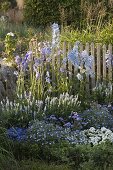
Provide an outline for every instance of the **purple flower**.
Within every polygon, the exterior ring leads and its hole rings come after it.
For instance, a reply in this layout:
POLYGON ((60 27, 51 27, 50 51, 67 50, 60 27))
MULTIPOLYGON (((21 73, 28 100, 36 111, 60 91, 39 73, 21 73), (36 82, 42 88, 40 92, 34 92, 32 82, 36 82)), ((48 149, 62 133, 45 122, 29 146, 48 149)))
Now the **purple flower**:
POLYGON ((51 48, 47 47, 45 47, 41 49, 41 54, 45 56, 46 55, 50 55, 51 53, 51 48))
POLYGON ((65 125, 64 123, 64 127, 70 128, 74 126, 69 122, 68 121, 65 125))
POLYGON ((29 69, 28 68, 28 64, 25 60, 22 62, 22 66, 23 70, 29 69))
POLYGON ((51 114, 50 119, 55 120, 56 120, 58 119, 54 116, 56 115, 52 115, 51 114))
POLYGON ((15 58, 15 61, 17 65, 20 65, 22 61, 22 59, 18 54, 15 58))
POLYGON ((64 122, 64 119, 61 117, 59 117, 59 120, 62 122, 64 122))
POLYGON ((42 64, 42 59, 40 58, 35 58, 34 60, 35 64, 37 67, 42 64))
POLYGON ((68 117, 78 121, 81 120, 81 119, 77 112, 72 112, 70 116, 68 117))
POLYGON ((31 61, 32 59, 32 51, 28 51, 25 56, 26 60, 31 61))

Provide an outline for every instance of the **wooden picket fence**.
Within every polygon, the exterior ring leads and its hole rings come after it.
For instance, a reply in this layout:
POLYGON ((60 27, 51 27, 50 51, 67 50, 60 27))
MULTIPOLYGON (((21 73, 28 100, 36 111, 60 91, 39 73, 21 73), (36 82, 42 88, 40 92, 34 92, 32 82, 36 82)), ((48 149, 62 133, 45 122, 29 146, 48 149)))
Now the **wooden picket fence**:
MULTIPOLYGON (((85 44, 80 44, 79 47, 81 53, 84 49, 85 50, 89 53, 87 54, 94 56, 93 71, 95 75, 92 79, 89 75, 87 78, 87 83, 86 88, 88 91, 95 87, 97 81, 98 82, 102 82, 106 81, 106 80, 111 82, 113 80, 112 65, 109 65, 107 68, 105 55, 108 50, 111 55, 112 55, 112 48, 113 48, 112 44, 106 45, 106 44, 104 45, 91 43, 87 43, 84 45, 85 44)), ((61 50, 63 51, 62 58, 61 57, 59 54, 54 56, 53 54, 51 63, 52 71, 52 81, 56 80, 55 79, 54 71, 57 66, 57 70, 60 71, 60 67, 62 67, 62 61, 63 58, 66 58, 68 53, 72 48, 73 46, 71 43, 67 42, 63 42, 62 45, 61 50)), ((63 66, 63 67, 66 71, 70 79, 75 75, 75 77, 80 70, 77 69, 73 67, 73 66, 69 61, 67 64, 63 66), (68 73, 69 70, 69 75, 68 73), (73 74, 70 74, 71 73, 73 74)), ((34 56, 37 56, 38 48, 38 43, 35 39, 34 41, 30 42, 29 48, 34 52, 34 56)))

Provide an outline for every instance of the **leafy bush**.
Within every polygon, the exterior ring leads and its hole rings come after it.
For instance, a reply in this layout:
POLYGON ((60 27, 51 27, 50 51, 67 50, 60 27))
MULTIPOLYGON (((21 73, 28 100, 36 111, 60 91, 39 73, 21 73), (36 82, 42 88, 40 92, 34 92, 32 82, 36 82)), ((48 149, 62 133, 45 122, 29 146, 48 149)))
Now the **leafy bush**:
POLYGON ((67 166, 69 165, 58 165, 50 163, 50 164, 47 163, 43 161, 32 160, 34 161, 28 160, 22 160, 24 161, 20 161, 19 164, 20 166, 18 170, 62 170, 60 169, 65 170, 69 170, 71 169, 67 166))
POLYGON ((59 21, 59 5, 58 7, 59 1, 51 0, 47 1, 39 0, 33 1, 35 0, 30 1, 32 0, 25 0, 25 12, 24 10, 25 16, 25 21, 30 25, 34 25, 35 27, 44 26, 44 27, 51 23, 58 21, 59 21), (29 14, 28 12, 29 10, 29 14))
POLYGON ((60 164, 65 163, 66 167, 68 164, 69 169, 73 169, 74 168, 82 170, 93 170, 94 168, 98 170, 99 169, 104 169, 106 170, 111 168, 112 170, 113 164, 112 166, 113 156, 113 143, 108 142, 102 143, 98 145, 93 146, 91 145, 70 145, 69 143, 65 142, 61 142, 56 144, 50 145, 45 145, 41 146, 40 144, 28 143, 16 143, 14 148, 15 150, 15 154, 20 160, 23 159, 25 160, 27 158, 29 161, 29 157, 35 160, 37 159, 40 160, 40 159, 44 161, 44 162, 48 162, 50 165, 51 163, 60 164))
POLYGON ((96 26, 90 25, 92 26, 85 29, 82 29, 80 32, 77 28, 76 30, 72 28, 67 27, 65 28, 64 29, 61 34, 61 40, 62 42, 66 41, 72 43, 73 45, 75 41, 79 41, 83 43, 84 44, 88 43, 86 42, 92 43, 92 42, 96 44, 97 43, 99 43, 103 45, 106 44, 111 44, 109 43, 113 44, 113 23, 109 23, 109 22, 101 28, 98 29, 98 26, 96 26))
POLYGON ((5 52, 8 60, 9 58, 11 62, 12 59, 14 62, 14 53, 16 48, 17 40, 17 36, 11 32, 9 34, 8 32, 5 38, 5 52))

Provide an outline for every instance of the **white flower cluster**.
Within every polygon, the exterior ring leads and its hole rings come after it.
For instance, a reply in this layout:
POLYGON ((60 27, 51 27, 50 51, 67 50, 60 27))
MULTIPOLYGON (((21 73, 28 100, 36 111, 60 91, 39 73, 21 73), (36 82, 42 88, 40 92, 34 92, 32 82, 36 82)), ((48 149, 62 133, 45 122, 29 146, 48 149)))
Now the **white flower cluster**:
POLYGON ((70 95, 67 93, 63 93, 62 95, 61 93, 59 97, 54 97, 50 98, 52 97, 47 97, 45 100, 45 105, 44 110, 45 112, 49 109, 53 108, 57 106, 57 108, 60 108, 62 106, 66 107, 64 108, 71 107, 69 108, 73 107, 72 108, 77 106, 78 107, 79 107, 81 103, 78 99, 78 95, 72 96, 74 95, 70 95))
POLYGON ((103 83, 96 83, 96 86, 93 88, 93 92, 100 93, 102 95, 111 96, 112 94, 112 84, 110 81, 106 86, 106 84, 102 82, 103 83))
MULTIPOLYGON (((0 109, 1 113, 14 113, 15 115, 21 113, 26 112, 24 113, 32 114, 34 118, 38 118, 38 115, 43 115, 41 114, 42 112, 45 116, 48 111, 56 110, 56 108, 60 110, 60 111, 67 108, 79 107, 81 103, 78 99, 78 98, 77 94, 76 96, 70 95, 67 93, 60 94, 60 96, 58 97, 48 97, 44 100, 46 101, 38 100, 36 100, 33 96, 32 98, 30 93, 28 94, 25 92, 23 95, 19 96, 16 97, 19 99, 12 101, 11 101, 7 98, 2 101, 1 101, 0 105, 0 109)), ((53 114, 52 112, 51 114, 53 114)), ((69 113, 70 115, 70 112, 69 113)))
POLYGON ((6 34, 8 35, 6 36, 9 36, 14 37, 14 33, 10 32, 6 34))
POLYGON ((54 23, 53 25, 52 23, 52 47, 59 47, 60 36, 60 32, 58 24, 54 23))
POLYGON ((1 101, 0 106, 0 110, 2 114, 5 113, 3 114, 9 113, 7 114, 14 113, 15 115, 23 112, 30 114, 32 114, 34 116, 34 120, 36 115, 36 114, 42 110, 43 102, 40 100, 36 100, 33 98, 31 99, 29 94, 28 96, 26 92, 24 95, 24 98, 23 96, 19 96, 19 98, 17 100, 11 101, 7 98, 5 99, 2 100, 4 101, 1 101))
POLYGON ((94 145, 101 144, 102 142, 106 142, 108 140, 111 142, 113 142, 113 132, 110 130, 104 127, 101 127, 101 129, 96 129, 93 127, 92 126, 89 130, 85 130, 84 133, 87 137, 89 145, 91 143, 94 145))

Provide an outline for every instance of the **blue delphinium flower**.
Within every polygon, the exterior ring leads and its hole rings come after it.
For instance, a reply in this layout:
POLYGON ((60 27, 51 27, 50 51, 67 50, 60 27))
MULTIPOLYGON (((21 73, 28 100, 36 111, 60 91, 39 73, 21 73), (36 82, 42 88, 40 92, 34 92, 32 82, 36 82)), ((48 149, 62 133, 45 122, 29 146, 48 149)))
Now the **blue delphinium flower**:
POLYGON ((52 47, 54 48, 55 47, 59 47, 59 46, 60 32, 58 24, 54 23, 53 25, 52 23, 52 47))
POLYGON ((33 61, 32 60, 32 51, 28 51, 23 59, 22 57, 21 57, 17 55, 15 58, 15 61, 18 67, 18 68, 22 68, 23 72, 24 71, 28 69, 29 62, 33 61))
POLYGON ((68 57, 68 61, 69 61, 77 68, 79 68, 80 64, 80 62, 79 55, 80 55, 78 50, 78 46, 79 44, 80 43, 76 42, 73 48, 68 54, 67 59, 68 57))
POLYGON ((88 55, 87 51, 85 50, 83 51, 82 51, 81 55, 80 59, 81 57, 81 66, 82 64, 85 68, 85 71, 86 75, 90 75, 92 78, 94 76, 93 69, 94 57, 92 55, 88 55))
POLYGON ((33 60, 32 59, 32 51, 28 51, 25 56, 25 59, 29 61, 33 60))
POLYGON ((49 120, 56 120, 54 121, 58 120, 55 115, 51 115, 49 118, 49 120))

